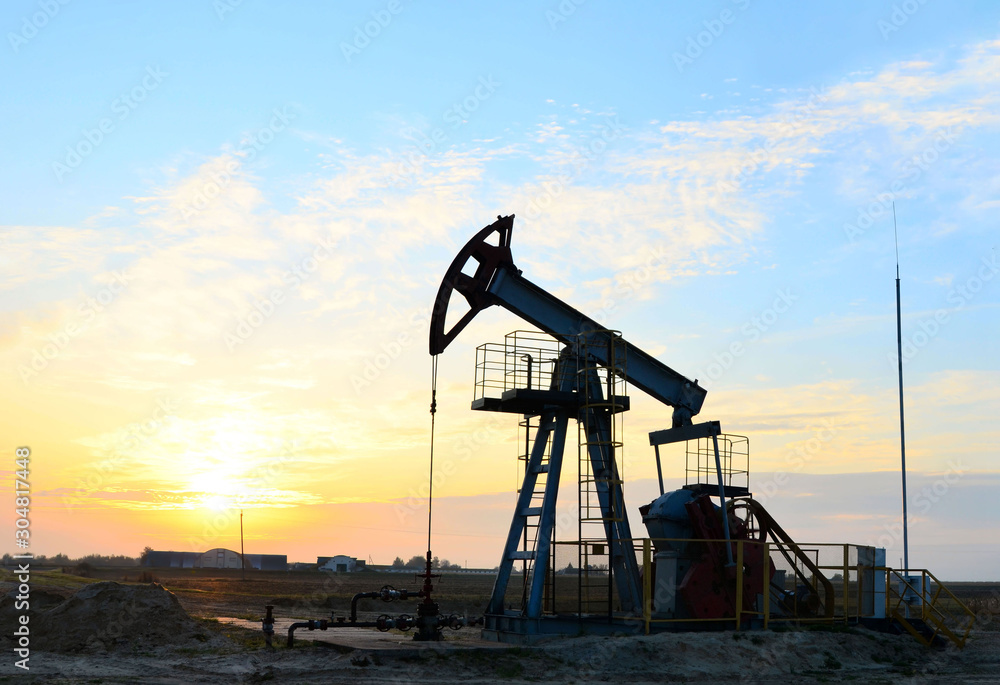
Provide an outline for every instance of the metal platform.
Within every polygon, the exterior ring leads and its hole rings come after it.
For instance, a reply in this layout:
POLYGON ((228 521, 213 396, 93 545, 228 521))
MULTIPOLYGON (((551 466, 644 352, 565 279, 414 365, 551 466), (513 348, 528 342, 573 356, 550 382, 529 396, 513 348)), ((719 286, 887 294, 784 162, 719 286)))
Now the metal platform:
MULTIPOLYGON (((695 483, 684 485, 683 489, 692 491, 695 495, 706 494, 715 497, 719 497, 719 487, 717 483, 695 483)), ((749 489, 745 487, 725 485, 725 493, 727 498, 744 497, 751 495, 749 489)))
MULTIPOLYGON (((577 410, 583 405, 583 399, 577 393, 573 392, 520 388, 514 388, 503 392, 500 397, 481 397, 474 400, 471 406, 473 410, 511 413, 525 415, 538 415, 547 410, 559 408, 567 408, 577 410)), ((615 414, 626 411, 631 407, 628 396, 615 396, 607 404, 615 414)))

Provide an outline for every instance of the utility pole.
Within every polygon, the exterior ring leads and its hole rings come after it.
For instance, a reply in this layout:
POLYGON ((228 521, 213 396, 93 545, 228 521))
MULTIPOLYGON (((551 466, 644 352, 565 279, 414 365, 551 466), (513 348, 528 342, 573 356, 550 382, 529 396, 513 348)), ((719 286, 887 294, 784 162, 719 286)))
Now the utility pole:
POLYGON ((245 575, 246 567, 244 551, 243 530, 243 511, 241 508, 240 515, 240 525, 241 547, 241 557, 242 579, 244 582, 246 579, 245 575))

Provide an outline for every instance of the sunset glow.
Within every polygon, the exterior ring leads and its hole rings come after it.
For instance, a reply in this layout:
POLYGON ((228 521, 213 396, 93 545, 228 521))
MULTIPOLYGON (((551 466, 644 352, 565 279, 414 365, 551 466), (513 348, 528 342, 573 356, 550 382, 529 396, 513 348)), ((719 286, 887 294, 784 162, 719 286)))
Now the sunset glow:
MULTIPOLYGON (((32 449, 32 552, 139 555, 144 547, 193 551, 238 547, 241 509, 248 553, 287 554, 290 562, 343 553, 379 564, 425 552, 430 438, 429 310, 446 268, 467 240, 501 214, 516 214, 511 251, 524 275, 709 390, 701 418, 750 438, 751 486, 797 540, 885 544, 893 561, 900 555, 899 450, 892 203, 898 219, 911 514, 910 557, 944 579, 995 579, 1000 512, 993 504, 1000 485, 1000 290, 997 219, 1000 202, 1000 6, 927 2, 902 26, 891 25, 892 3, 841 3, 812 7, 726 1, 708 5, 584 3, 553 22, 558 3, 496 5, 487 19, 462 6, 408 3, 361 49, 352 37, 382 5, 244 3, 218 17, 211 3, 70 3, 29 41, 8 46, 1 62, 5 163, 0 171, 1 358, 7 381, 0 402, 3 476, 13 471, 15 447, 32 449), (692 59, 688 46, 727 7, 734 20, 692 59)), ((517 489, 518 417, 472 412, 475 347, 528 324, 495 306, 481 313, 439 359, 433 552, 444 559, 490 569, 498 563, 517 489)), ((626 496, 637 536, 644 533, 636 509, 658 494, 648 432, 670 426, 670 410, 632 387, 632 408, 624 418, 626 496)), ((37 3, 16 1, 3 9, 5 31, 15 31, 37 3)), ((575 441, 564 480, 567 509, 575 496, 575 441)), ((683 461, 669 458, 664 473, 673 484, 683 478, 683 461)))

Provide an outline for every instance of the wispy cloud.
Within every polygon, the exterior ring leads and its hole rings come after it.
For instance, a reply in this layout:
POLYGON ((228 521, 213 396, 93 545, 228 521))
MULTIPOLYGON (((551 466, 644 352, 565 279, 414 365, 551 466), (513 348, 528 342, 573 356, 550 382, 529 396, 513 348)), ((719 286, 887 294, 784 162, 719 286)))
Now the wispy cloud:
MULTIPOLYGON (((360 150, 323 131, 290 133, 322 146, 319 169, 296 180, 280 203, 263 179, 246 170, 231 173, 215 199, 187 217, 184 210, 237 160, 230 149, 165 169, 151 190, 74 226, 4 227, 5 306, 11 317, 0 333, 0 360, 13 372, 69 321, 115 269, 127 269, 135 278, 25 391, 34 405, 64 408, 95 391, 125 425, 135 402, 164 390, 186 399, 186 408, 167 429, 124 455, 129 466, 87 494, 95 506, 174 510, 204 505, 212 496, 206 478, 228 484, 221 494, 265 506, 392 498, 392 487, 423 477, 427 410, 426 312, 445 267, 471 233, 500 213, 517 212, 514 257, 529 277, 580 305, 604 302, 642 268, 648 273, 628 297, 647 298, 664 282, 741 269, 758 252, 777 208, 821 163, 843 172, 839 191, 847 198, 866 198, 888 172, 881 159, 904 159, 940 128, 954 128, 965 136, 994 131, 1000 120, 1000 41, 972 45, 961 58, 912 60, 772 99, 754 112, 730 111, 657 123, 617 122, 614 137, 603 134, 613 113, 571 108, 504 134, 502 140, 455 143, 421 158, 406 184, 391 183, 402 161, 400 150, 360 150), (307 446, 273 485, 254 491, 246 481, 292 435, 307 446), (277 288, 286 297, 241 346, 229 350, 223 337, 277 288), (292 286, 289 277, 324 239, 337 248, 309 277, 292 286), (395 348, 370 390, 359 399, 350 381, 380 354, 395 348), (374 479, 346 486, 346 479, 381 468, 393 471, 388 485, 374 479)), ((712 392, 712 412, 740 431, 759 436, 763 465, 777 466, 826 419, 838 425, 837 438, 824 445, 808 468, 827 471, 856 469, 858 463, 888 468, 895 457, 892 399, 862 379, 842 378, 785 387, 734 388, 712 392)), ((981 370, 950 369, 910 389, 920 419, 962 427, 933 437, 932 446, 970 454, 994 441, 999 381, 981 370)), ((98 426, 71 425, 57 487, 74 488, 86 465, 117 448, 115 423, 104 418, 98 426)), ((800 339, 868 321, 833 317, 784 335, 800 339)), ((963 195, 973 208, 989 208, 992 185, 976 182, 963 195)), ((456 414, 468 405, 468 388, 455 382, 441 392, 456 414)), ((478 425, 465 415, 441 427, 445 443, 478 425)), ((636 428, 662 429, 662 411, 636 409, 636 428)), ((476 332, 494 334, 515 326, 486 314, 476 332)), ((504 464, 509 444, 483 447, 485 463, 504 464)), ((461 472, 447 487, 484 488, 471 473, 461 472)), ((948 161, 956 186, 971 180, 957 157, 948 161)), ((449 359, 444 367, 449 379, 468 377, 468 371, 449 359)), ((914 458, 929 470, 933 449, 915 447, 914 458)))

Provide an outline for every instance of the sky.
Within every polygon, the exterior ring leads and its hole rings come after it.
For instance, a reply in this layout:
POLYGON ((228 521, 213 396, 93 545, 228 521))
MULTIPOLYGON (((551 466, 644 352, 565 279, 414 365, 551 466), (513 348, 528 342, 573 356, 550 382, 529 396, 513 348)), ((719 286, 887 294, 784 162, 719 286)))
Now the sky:
MULTIPOLYGON (((719 420, 725 431, 750 438, 750 487, 795 540, 884 545, 892 565, 902 556, 895 290, 897 249, 902 300, 910 565, 952 580, 997 580, 1000 390, 998 213, 1000 199, 1000 6, 985 1, 612 3, 575 0, 506 3, 182 1, 172 2, 17 0, 0 8, 0 261, 0 365, 7 389, 0 398, 0 469, 12 483, 17 447, 30 447, 30 552, 137 555, 145 548, 199 551, 239 545, 239 511, 243 510, 247 553, 286 554, 291 562, 344 553, 379 564, 426 551, 431 365, 427 344, 429 309, 446 268, 467 240, 499 215, 515 214, 512 252, 523 275, 708 389, 700 420, 719 420)), ((482 313, 439 358, 433 553, 465 566, 498 565, 518 486, 516 417, 471 412, 476 347, 529 325, 496 306, 482 313)), ((659 494, 647 432, 669 427, 671 410, 634 388, 623 428, 625 492, 636 537, 644 534, 636 510, 659 494)), ((668 488, 683 482, 683 458, 670 455, 663 464, 668 488)), ((7 516, 2 550, 16 552, 13 517, 7 516)), ((572 519, 574 486, 559 503, 572 519)))

